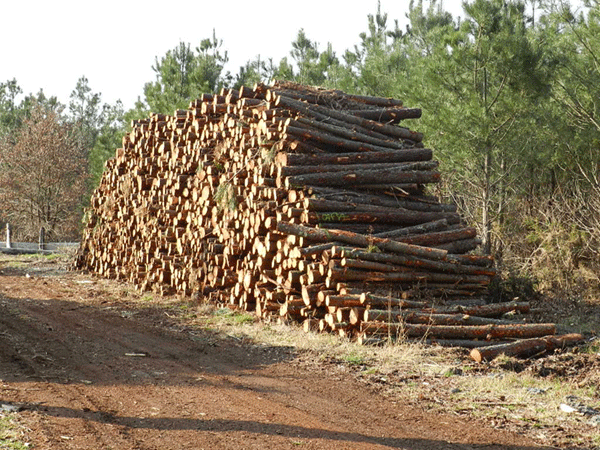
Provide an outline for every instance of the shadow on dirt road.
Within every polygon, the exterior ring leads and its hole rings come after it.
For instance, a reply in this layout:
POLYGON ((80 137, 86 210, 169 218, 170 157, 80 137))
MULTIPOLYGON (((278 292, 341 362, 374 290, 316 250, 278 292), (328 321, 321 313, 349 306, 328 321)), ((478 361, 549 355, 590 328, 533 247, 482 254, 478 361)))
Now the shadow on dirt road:
POLYGON ((332 449, 472 449, 476 448, 526 450, 539 448, 523 437, 469 422, 455 416, 442 415, 382 398, 351 377, 327 377, 295 362, 295 351, 285 348, 267 348, 210 331, 177 328, 161 310, 148 308, 123 308, 92 286, 79 284, 75 276, 29 277, 6 273, 0 277, 0 402, 19 406, 19 418, 29 430, 29 437, 38 449, 332 449))

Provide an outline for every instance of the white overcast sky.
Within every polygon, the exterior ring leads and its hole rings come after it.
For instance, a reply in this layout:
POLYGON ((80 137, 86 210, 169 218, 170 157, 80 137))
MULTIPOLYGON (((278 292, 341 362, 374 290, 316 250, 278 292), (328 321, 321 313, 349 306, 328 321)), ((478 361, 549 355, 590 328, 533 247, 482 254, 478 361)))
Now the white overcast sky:
MULTIPOLYGON (((213 28, 231 58, 227 69, 236 74, 239 66, 260 54, 262 58, 272 57, 276 63, 289 52, 299 29, 303 28, 310 39, 319 43, 319 49, 324 50, 329 41, 338 55, 359 42, 359 33, 367 30, 367 15, 377 12, 377 0, 226 1, 183 0, 169 1, 154 1, 107 0, 90 2, 79 0, 2 0, 0 28, 0 82, 15 78, 25 94, 38 92, 41 88, 47 96, 55 95, 63 103, 68 103, 70 94, 81 76, 86 76, 93 91, 101 93, 103 102, 113 103, 120 98, 128 109, 142 93, 144 83, 155 79, 151 68, 156 56, 162 56, 181 41, 197 45, 202 39, 212 36, 213 28)), ((409 0, 381 0, 381 12, 387 12, 390 26, 396 18, 404 26, 409 0)), ((443 0, 443 6, 455 16, 463 16, 461 0, 443 0)))

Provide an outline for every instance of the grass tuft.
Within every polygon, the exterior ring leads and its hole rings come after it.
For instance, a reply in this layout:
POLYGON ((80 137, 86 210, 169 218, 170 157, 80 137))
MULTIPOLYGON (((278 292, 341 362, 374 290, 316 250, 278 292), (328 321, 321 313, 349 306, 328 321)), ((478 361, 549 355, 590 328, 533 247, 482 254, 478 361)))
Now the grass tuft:
POLYGON ((19 426, 12 415, 8 414, 9 415, 0 415, 0 449, 5 450, 21 450, 30 449, 30 444, 22 442, 23 432, 20 425, 19 426))

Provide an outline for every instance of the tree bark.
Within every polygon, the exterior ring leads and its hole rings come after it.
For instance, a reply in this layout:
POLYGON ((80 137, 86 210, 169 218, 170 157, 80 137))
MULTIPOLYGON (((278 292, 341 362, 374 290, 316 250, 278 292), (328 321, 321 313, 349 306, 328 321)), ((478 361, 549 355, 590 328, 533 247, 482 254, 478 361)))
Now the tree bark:
MULTIPOLYGON (((299 118, 296 120, 290 120, 285 123, 289 126, 292 126, 300 128, 319 129, 336 136, 338 136, 351 141, 359 142, 385 148, 396 149, 402 149, 406 147, 396 140, 386 140, 362 134, 353 130, 352 128, 338 126, 329 124, 330 123, 304 118, 299 118)), ((285 133, 285 127, 281 130, 285 133)))
POLYGON ((397 264, 415 269, 439 271, 440 272, 461 274, 495 276, 496 270, 479 266, 474 266, 463 264, 458 264, 441 261, 435 261, 425 258, 420 258, 416 256, 390 254, 378 252, 370 252, 358 249, 334 246, 335 248, 332 247, 332 255, 340 257, 347 257, 389 264, 397 264))
POLYGON ((284 95, 310 103, 327 105, 351 102, 354 102, 372 106, 401 108, 403 104, 401 100, 390 98, 385 98, 372 96, 349 94, 339 90, 328 90, 320 89, 317 91, 307 89, 300 85, 289 82, 278 82, 276 86, 268 90, 266 97, 269 101, 275 100, 278 95, 284 95))
MULTIPOLYGON (((371 210, 363 211, 337 212, 338 211, 326 212, 313 212, 303 213, 302 220, 305 223, 316 224, 332 222, 344 223, 383 224, 391 224, 405 226, 416 225, 436 220, 445 219, 452 224, 461 219, 456 213, 438 212, 425 212, 405 210, 399 208, 395 210, 377 210, 371 207, 371 210)), ((399 241, 404 241, 401 239, 393 239, 399 241)), ((421 245, 420 243, 414 245, 421 245)))
POLYGON ((471 358, 478 362, 487 361, 492 360, 501 354, 523 358, 532 356, 559 348, 564 348, 584 341, 584 337, 579 334, 567 334, 559 336, 546 336, 541 338, 525 339, 514 342, 473 349, 470 353, 471 358))
POLYGON ((342 203, 365 204, 370 204, 376 206, 382 206, 394 208, 403 208, 417 211, 430 212, 456 212, 457 209, 455 205, 448 205, 440 204, 435 198, 425 197, 417 197, 394 195, 376 195, 367 193, 363 191, 352 191, 339 188, 322 186, 306 186, 306 193, 316 200, 329 201, 334 201, 342 203))
POLYGON ((390 123, 398 123, 402 120, 407 119, 420 118, 422 114, 422 110, 417 108, 383 108, 379 109, 359 110, 347 110, 346 112, 352 115, 379 122, 390 123))
POLYGON ((477 238, 470 239, 464 239, 460 240, 437 245, 434 247, 446 250, 451 254, 464 254, 476 249, 481 243, 481 239, 477 238))
POLYGON ((429 282, 454 284, 459 288, 461 283, 479 283, 486 286, 489 281, 489 276, 461 274, 447 274, 428 272, 400 271, 401 272, 388 272, 368 271, 337 268, 329 268, 328 278, 337 281, 395 282, 416 284, 429 282))
POLYGON ((298 175, 286 177, 284 183, 280 183, 281 186, 285 185, 286 188, 294 188, 306 186, 361 186, 391 184, 420 184, 437 183, 440 178, 439 172, 425 171, 407 171, 399 170, 393 166, 389 168, 378 170, 350 170, 335 172, 330 172, 298 175))
POLYGON ((475 316, 464 314, 440 314, 417 311, 394 311, 370 309, 365 311, 364 317, 364 321, 386 320, 390 322, 402 322, 416 324, 443 325, 515 325, 514 321, 475 316))
POLYGON ((396 169, 399 171, 429 171, 437 168, 440 164, 436 161, 417 161, 415 162, 376 163, 366 163, 347 165, 333 164, 327 165, 285 166, 279 167, 277 175, 281 177, 332 172, 371 170, 387 170, 396 169))
POLYGON ((379 307, 409 309, 419 309, 431 306, 428 302, 420 301, 414 301, 373 294, 369 292, 363 292, 361 295, 361 304, 364 306, 375 307, 379 307))
POLYGON ((304 166, 337 165, 362 164, 393 163, 397 163, 419 161, 430 161, 432 158, 432 150, 423 148, 409 148, 411 149, 393 150, 388 150, 380 152, 362 152, 326 154, 288 153, 283 152, 278 154, 276 160, 276 164, 280 166, 304 166))
POLYGON ((425 257, 434 260, 443 260, 447 254, 444 250, 440 250, 406 244, 387 239, 375 238, 354 233, 334 230, 322 230, 284 222, 278 222, 277 227, 278 231, 283 233, 305 237, 311 240, 319 242, 325 242, 338 241, 352 244, 364 247, 369 247, 375 245, 384 250, 396 253, 425 257))
POLYGON ((534 338, 554 334, 556 330, 556 326, 552 324, 481 325, 468 326, 450 325, 427 325, 403 323, 375 322, 362 322, 360 326, 361 332, 376 334, 402 334, 410 338, 426 336, 430 338, 455 339, 476 339, 485 340, 513 338, 534 338))
POLYGON ((417 235, 430 232, 443 230, 448 227, 448 221, 445 219, 434 220, 436 221, 427 222, 422 224, 405 227, 390 231, 376 234, 375 237, 384 238, 394 238, 398 240, 399 237, 414 235, 417 235))
MULTIPOLYGON (((289 136, 293 136, 304 140, 315 141, 333 146, 346 151, 367 152, 379 152, 392 149, 387 146, 377 145, 361 141, 347 139, 325 131, 298 127, 290 125, 286 125, 281 131, 281 137, 285 139, 289 136)), ((375 138, 367 138, 367 140, 373 141, 375 138)), ((391 148, 397 148, 402 147, 399 145, 391 148)))
POLYGON ((504 303, 496 303, 478 306, 464 306, 460 305, 448 306, 443 306, 432 308, 429 312, 445 314, 449 314, 458 313, 481 317, 499 317, 510 312, 527 313, 530 309, 530 304, 527 302, 506 302, 504 303))
POLYGON ((333 118, 348 124, 357 125, 367 130, 371 130, 384 135, 405 139, 415 142, 421 142, 423 138, 422 133, 414 132, 405 128, 398 127, 390 125, 386 125, 372 120, 365 119, 317 105, 313 106, 307 106, 296 100, 291 99, 280 94, 274 102, 276 106, 282 105, 294 109, 301 110, 318 113, 327 118, 333 118))
POLYGON ((477 233, 475 228, 470 227, 468 228, 464 228, 457 230, 444 231, 440 232, 427 233, 416 236, 396 237, 399 241, 416 245, 433 246, 433 247, 452 242, 468 239, 473 239, 476 237, 477 233))

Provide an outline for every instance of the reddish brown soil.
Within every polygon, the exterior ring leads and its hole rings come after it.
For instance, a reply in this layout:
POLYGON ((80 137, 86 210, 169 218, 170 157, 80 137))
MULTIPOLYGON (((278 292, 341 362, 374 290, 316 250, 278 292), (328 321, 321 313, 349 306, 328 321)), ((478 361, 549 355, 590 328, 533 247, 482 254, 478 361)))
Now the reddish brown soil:
POLYGON ((36 449, 340 449, 531 449, 540 447, 524 437, 455 416, 438 414, 381 396, 364 384, 340 372, 314 369, 314 365, 297 357, 292 349, 268 348, 214 333, 177 327, 162 310, 154 309, 127 309, 127 303, 104 291, 99 283, 83 283, 84 278, 76 274, 35 274, 26 278, 25 270, 5 268, 0 272, 0 402, 20 405, 19 420, 29 429, 28 438, 36 449))

